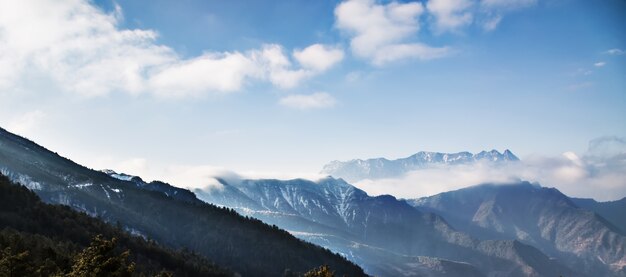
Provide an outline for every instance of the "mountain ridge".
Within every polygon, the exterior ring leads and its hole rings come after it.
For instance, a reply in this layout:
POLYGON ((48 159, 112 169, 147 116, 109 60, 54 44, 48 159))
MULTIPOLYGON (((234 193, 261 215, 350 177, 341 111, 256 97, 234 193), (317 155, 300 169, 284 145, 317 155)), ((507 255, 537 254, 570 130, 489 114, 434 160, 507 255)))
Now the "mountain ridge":
MULTIPOLYGON (((130 250, 129 259, 136 265, 134 273, 152 276, 164 270, 179 276, 233 276, 234 274, 218 267, 194 254, 164 248, 160 245, 147 241, 140 237, 134 236, 101 220, 73 210, 66 206, 47 204, 43 203, 37 195, 20 184, 12 183, 5 175, 0 175, 0 249, 5 250, 5 246, 18 253, 28 252, 26 259, 22 263, 31 268, 35 268, 39 274, 27 270, 13 276, 24 276, 28 275, 41 276, 52 275, 56 276, 62 272, 69 271, 69 263, 72 256, 76 255, 79 249, 88 247, 91 240, 99 235, 105 238, 115 238, 118 243, 118 247, 130 250)), ((1 268, 0 275, 4 276, 4 268, 1 268)))
POLYGON ((384 158, 360 159, 354 159, 347 161, 333 161, 323 166, 321 173, 345 179, 350 182, 354 182, 366 179, 376 179, 398 177, 410 171, 427 168, 431 166, 444 165, 454 165, 467 164, 477 162, 486 162, 498 164, 503 163, 520 161, 508 148, 502 153, 494 149, 490 151, 482 151, 474 154, 469 152, 446 153, 421 151, 407 157, 391 160, 384 158))
POLYGON ((546 254, 559 258, 576 270, 589 273, 594 272, 609 276, 626 276, 626 237, 619 234, 613 225, 597 214, 580 208, 569 198, 556 189, 543 187, 526 182, 515 184, 484 184, 407 201, 420 210, 434 212, 441 215, 454 227, 480 238, 516 239, 536 247, 546 254))
POLYGON ((413 276, 403 274, 412 270, 435 275, 442 274, 426 265, 434 262, 442 266, 440 270, 446 271, 445 267, 460 268, 464 262, 466 270, 487 275, 528 276, 525 272, 534 272, 541 275, 557 274, 575 275, 571 270, 566 269, 537 250, 519 252, 522 248, 510 241, 479 241, 450 227, 444 219, 434 214, 421 212, 390 195, 372 196, 340 179, 326 177, 314 182, 302 179, 286 180, 263 179, 259 180, 239 180, 235 182, 221 181, 221 189, 203 190, 193 190, 200 199, 223 206, 231 207, 243 214, 257 218, 285 229, 298 237, 326 247, 342 254, 362 266, 368 273, 380 276, 413 276), (543 261, 541 266, 533 267, 530 261, 543 261))
POLYGON ((571 198, 574 203, 578 206, 594 212, 601 216, 610 222, 619 229, 619 231, 621 234, 626 236, 626 216, 623 215, 626 213, 626 197, 618 200, 612 201, 606 201, 602 202, 589 198, 571 198))
POLYGON ((147 237, 167 246, 175 248, 185 247, 210 259, 219 265, 243 275, 270 276, 280 275, 288 269, 294 272, 304 272, 324 264, 331 266, 337 273, 358 276, 365 275, 360 268, 336 254, 317 246, 302 241, 276 227, 265 224, 258 220, 241 216, 231 209, 217 207, 194 198, 189 201, 185 201, 163 192, 162 190, 184 191, 161 182, 145 186, 141 186, 134 182, 113 178, 103 172, 92 170, 60 156, 33 142, 0 128, 0 171, 15 181, 22 183, 34 192, 45 202, 66 205, 95 217, 95 215, 109 222, 119 222, 134 234, 147 237))

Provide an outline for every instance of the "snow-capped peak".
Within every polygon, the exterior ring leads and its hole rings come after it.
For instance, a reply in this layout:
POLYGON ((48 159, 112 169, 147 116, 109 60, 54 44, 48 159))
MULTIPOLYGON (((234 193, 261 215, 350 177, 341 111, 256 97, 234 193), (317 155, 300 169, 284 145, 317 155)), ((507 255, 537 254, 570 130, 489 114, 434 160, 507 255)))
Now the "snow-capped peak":
POLYGON ((334 161, 324 166, 321 173, 343 178, 351 182, 366 179, 384 178, 397 176, 405 173, 409 171, 436 165, 451 165, 464 164, 476 162, 488 162, 497 163, 514 162, 519 160, 511 151, 507 149, 502 153, 494 149, 489 151, 484 151, 474 154, 467 152, 448 153, 420 151, 408 157, 394 160, 390 160, 383 158, 379 158, 363 160, 359 159, 345 162, 334 161))

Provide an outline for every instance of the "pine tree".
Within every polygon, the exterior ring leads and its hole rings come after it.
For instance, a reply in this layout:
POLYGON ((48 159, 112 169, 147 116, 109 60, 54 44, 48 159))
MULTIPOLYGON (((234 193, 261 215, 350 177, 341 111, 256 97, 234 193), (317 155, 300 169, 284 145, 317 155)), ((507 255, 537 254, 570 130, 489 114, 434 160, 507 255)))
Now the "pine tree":
POLYGON ((335 276, 333 271, 331 271, 330 267, 326 265, 313 269, 304 274, 304 277, 333 277, 335 276))
POLYGON ((134 263, 127 264, 127 259, 130 254, 128 250, 118 255, 115 254, 115 250, 117 239, 115 238, 108 240, 101 235, 97 235, 89 246, 76 256, 72 270, 68 275, 68 277, 75 277, 90 276, 95 277, 106 276, 123 277, 132 276, 135 267, 134 263))
POLYGON ((14 254, 10 247, 7 247, 0 252, 0 276, 14 277, 15 276, 23 276, 27 275, 32 269, 27 260, 29 254, 28 250, 23 252, 14 254))

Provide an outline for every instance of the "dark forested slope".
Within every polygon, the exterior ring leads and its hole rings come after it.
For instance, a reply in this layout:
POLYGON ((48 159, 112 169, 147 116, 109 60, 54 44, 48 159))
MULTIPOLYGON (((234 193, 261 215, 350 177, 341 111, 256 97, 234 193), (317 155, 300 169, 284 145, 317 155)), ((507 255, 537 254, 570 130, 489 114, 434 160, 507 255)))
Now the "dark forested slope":
POLYGON ((299 240, 284 230, 265 224, 258 220, 241 216, 231 209, 215 207, 197 199, 187 191, 162 183, 157 186, 148 187, 135 182, 116 179, 102 172, 86 168, 56 154, 26 139, 10 133, 0 128, 0 171, 12 180, 20 182, 37 194, 46 202, 65 205, 93 216, 100 217, 109 223, 116 223, 132 233, 146 237, 166 246, 176 248, 186 248, 238 273, 247 276, 281 276, 286 269, 296 272, 305 272, 312 268, 325 264, 330 266, 339 275, 357 276, 364 275, 362 269, 340 256, 320 247, 299 240), (187 196, 183 198, 178 197, 179 193, 187 196))
POLYGON ((13 183, 4 175, 0 175, 0 251, 0 258, 5 262, 0 269, 0 275, 12 270, 17 271, 12 275, 35 275, 46 276, 61 273, 69 273, 74 257, 84 248, 89 246, 91 241, 98 236, 103 240, 115 238, 117 254, 121 255, 124 248, 130 250, 129 261, 134 263, 135 273, 153 275, 164 271, 173 273, 177 276, 228 276, 233 274, 218 267, 195 254, 165 249, 152 241, 147 241, 142 238, 132 236, 118 228, 105 223, 100 220, 75 211, 66 206, 46 204, 40 201, 39 197, 21 185, 13 183), (14 259, 12 265, 5 264, 14 259))

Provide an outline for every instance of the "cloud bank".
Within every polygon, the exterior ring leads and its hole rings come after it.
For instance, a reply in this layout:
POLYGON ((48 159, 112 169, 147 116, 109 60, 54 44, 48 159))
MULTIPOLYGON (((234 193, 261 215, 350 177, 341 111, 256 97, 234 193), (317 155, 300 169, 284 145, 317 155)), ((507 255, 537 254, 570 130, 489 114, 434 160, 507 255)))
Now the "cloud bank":
POLYGON ((293 88, 305 80, 326 71, 343 59, 343 51, 337 47, 315 44, 289 55, 279 44, 268 44, 256 49, 245 51, 214 52, 208 51, 197 57, 183 57, 171 48, 157 43, 158 32, 150 30, 120 28, 120 23, 123 19, 121 7, 117 6, 114 12, 106 13, 85 0, 51 1, 24 0, 20 1, 0 1, 0 88, 4 89, 28 86, 33 78, 49 82, 64 91, 86 96, 100 96, 115 92, 124 92, 132 94, 152 93, 164 97, 182 97, 235 92, 250 82, 268 82, 280 88, 293 88))
POLYGON ((446 47, 433 47, 417 42, 411 42, 412 38, 420 30, 419 17, 424 13, 424 8, 421 3, 416 2, 402 3, 392 2, 388 4, 378 4, 372 0, 348 0, 338 5, 335 10, 336 24, 337 28, 351 35, 350 44, 352 51, 356 56, 367 59, 376 66, 407 58, 415 58, 424 60, 442 57, 447 55, 450 50, 446 47))
POLYGON ((355 185, 373 195, 388 194, 403 198, 413 198, 427 196, 482 183, 506 183, 524 180, 535 182, 547 187, 555 187, 565 194, 574 197, 592 198, 602 201, 616 200, 626 197, 626 139, 617 137, 603 137, 591 141, 587 152, 583 155, 579 155, 573 152, 566 152, 557 157, 535 156, 528 157, 519 162, 500 165, 481 163, 453 166, 436 167, 420 170, 416 170, 397 178, 358 181, 355 185))
POLYGON ((148 182, 155 180, 166 182, 174 186, 193 190, 207 190, 222 189, 222 185, 217 179, 223 179, 230 183, 235 183, 247 179, 270 179, 289 180, 299 178, 303 178, 315 181, 323 178, 327 176, 317 173, 295 172, 255 171, 245 171, 237 172, 223 167, 206 164, 180 164, 166 165, 150 163, 147 159, 134 157, 126 160, 116 161, 109 159, 103 159, 95 162, 102 168, 109 168, 119 173, 123 173, 140 177, 148 182))
POLYGON ((433 46, 420 42, 417 36, 422 26, 422 21, 430 23, 430 29, 436 34, 441 34, 447 32, 459 32, 465 27, 475 24, 480 25, 486 31, 493 31, 503 19, 504 14, 519 9, 528 7, 536 4, 536 0, 431 0, 422 2, 400 2, 392 1, 386 4, 371 0, 347 0, 338 5, 335 9, 335 26, 350 37, 350 48, 355 56, 367 60, 371 63, 378 66, 401 60, 412 59, 429 60, 448 56, 454 52, 447 46, 433 46), (422 20, 422 16, 429 19, 422 20))
MULTIPOLYGON (((194 97, 235 92, 252 83, 267 82, 281 89, 292 89, 305 81, 330 69, 344 59, 344 53, 340 45, 326 45, 315 43, 304 48, 288 51, 278 44, 267 44, 245 51, 207 51, 196 57, 183 57, 173 49, 157 42, 158 32, 147 29, 127 29, 120 27, 123 20, 122 9, 116 5, 114 12, 106 13, 87 0, 49 1, 24 0, 22 1, 0 1, 0 89, 18 89, 32 85, 34 79, 50 84, 62 91, 89 97, 106 95, 116 91, 134 95, 151 94, 161 97, 194 97)), ((454 31, 482 20, 487 30, 495 29, 505 12, 535 4, 535 0, 430 0, 423 4, 417 1, 404 3, 396 2, 382 3, 372 0, 347 0, 337 5, 334 11, 336 28, 348 35, 351 53, 378 66, 406 59, 430 60, 448 56, 454 51, 448 46, 432 46, 419 41, 417 36, 424 22, 431 22, 436 33, 454 31)), ((623 53, 618 49, 611 49, 606 53, 615 54, 623 53)))
MULTIPOLYGON (((593 198, 600 201, 610 201, 626 197, 626 138, 610 136, 592 139, 586 153, 579 155, 573 152, 566 152, 556 157, 540 156, 531 156, 516 162, 497 165, 487 162, 447 166, 438 166, 412 171, 400 177, 374 180, 362 180, 352 184, 372 195, 390 194, 400 198, 417 198, 484 183, 507 183, 523 181, 535 182, 546 187, 554 187, 570 197, 593 198)), ((230 182, 236 182, 243 179, 277 179, 284 180, 303 178, 316 181, 326 176, 321 174, 301 172, 265 172, 253 171, 237 172, 221 167, 210 165, 160 165, 150 164, 143 158, 134 158, 117 162, 109 160, 100 163, 105 166, 113 165, 112 169, 132 175, 137 175, 147 179, 166 181, 175 186, 192 189, 210 190, 222 188, 217 178, 225 179, 230 182)))

